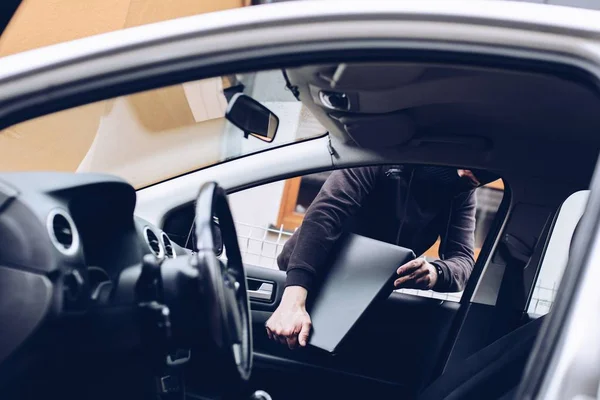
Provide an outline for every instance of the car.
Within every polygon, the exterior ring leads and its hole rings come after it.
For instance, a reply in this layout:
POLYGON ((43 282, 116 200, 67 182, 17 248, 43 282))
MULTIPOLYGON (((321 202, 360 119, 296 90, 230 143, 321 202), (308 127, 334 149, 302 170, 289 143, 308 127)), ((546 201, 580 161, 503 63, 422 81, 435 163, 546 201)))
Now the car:
MULTIPOLYGON (((597 397, 598 330, 597 247, 600 190, 597 164, 600 147, 600 101, 597 83, 600 76, 600 12, 545 5, 505 2, 307 2, 255 6, 147 25, 38 49, 0 59, 0 389, 3 399, 36 399, 46 396, 63 399, 234 398, 560 399, 597 397), (434 165, 488 170, 502 177, 485 211, 474 269, 459 294, 384 290, 367 300, 357 322, 345 330, 334 351, 311 345, 294 350, 268 339, 264 324, 280 302, 286 276, 275 261, 286 239, 296 230, 329 171, 373 165, 434 165)), ((381 264, 382 255, 365 247, 352 249, 357 264, 381 264)), ((360 292, 361 285, 347 284, 337 296, 340 305, 360 292)))

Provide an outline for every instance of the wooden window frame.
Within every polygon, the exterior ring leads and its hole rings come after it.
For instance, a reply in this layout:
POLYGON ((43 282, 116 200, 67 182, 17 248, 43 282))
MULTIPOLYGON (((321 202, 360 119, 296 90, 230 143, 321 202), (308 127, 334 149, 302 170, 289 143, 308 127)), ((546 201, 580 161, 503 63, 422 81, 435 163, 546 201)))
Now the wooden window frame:
POLYGON ((286 180, 284 186, 277 222, 277 227, 283 227, 284 230, 293 232, 301 225, 304 215, 295 211, 296 204, 300 188, 301 178, 303 177, 297 177, 286 180))

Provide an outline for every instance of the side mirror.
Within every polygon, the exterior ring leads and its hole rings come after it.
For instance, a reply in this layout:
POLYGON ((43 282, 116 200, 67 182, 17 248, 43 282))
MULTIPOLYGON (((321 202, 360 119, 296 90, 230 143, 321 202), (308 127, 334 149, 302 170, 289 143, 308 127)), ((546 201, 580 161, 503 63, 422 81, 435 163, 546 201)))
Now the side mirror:
POLYGON ((242 93, 237 93, 232 97, 225 114, 226 119, 244 132, 244 137, 252 136, 266 142, 273 142, 279 125, 279 118, 267 108, 252 98, 242 93))

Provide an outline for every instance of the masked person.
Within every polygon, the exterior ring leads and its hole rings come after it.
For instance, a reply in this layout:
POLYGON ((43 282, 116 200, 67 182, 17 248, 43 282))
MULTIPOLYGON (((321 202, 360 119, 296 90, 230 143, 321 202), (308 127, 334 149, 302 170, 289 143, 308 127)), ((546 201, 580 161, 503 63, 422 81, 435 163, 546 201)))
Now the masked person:
POLYGON ((476 203, 474 189, 499 178, 490 172, 431 166, 373 166, 334 171, 328 178, 307 211, 300 227, 286 243, 277 260, 280 269, 287 271, 286 286, 279 306, 266 323, 267 335, 272 339, 293 348, 306 345, 311 327, 311 320, 306 308, 306 299, 324 268, 330 251, 342 234, 349 231, 378 240, 412 249, 415 254, 422 254, 441 237, 440 255, 443 259, 430 263, 421 257, 398 267, 395 288, 411 288, 444 292, 455 292, 463 290, 474 266, 474 238, 476 203))

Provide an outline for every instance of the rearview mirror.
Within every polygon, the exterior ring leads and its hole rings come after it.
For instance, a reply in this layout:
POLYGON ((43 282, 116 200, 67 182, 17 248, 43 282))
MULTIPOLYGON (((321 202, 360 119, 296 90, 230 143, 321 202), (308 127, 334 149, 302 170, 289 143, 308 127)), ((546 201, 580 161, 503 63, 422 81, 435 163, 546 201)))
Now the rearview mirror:
POLYGON ((244 132, 244 137, 252 136, 266 142, 273 142, 278 128, 279 118, 266 107, 247 95, 241 93, 237 93, 232 97, 225 114, 226 119, 244 132))

